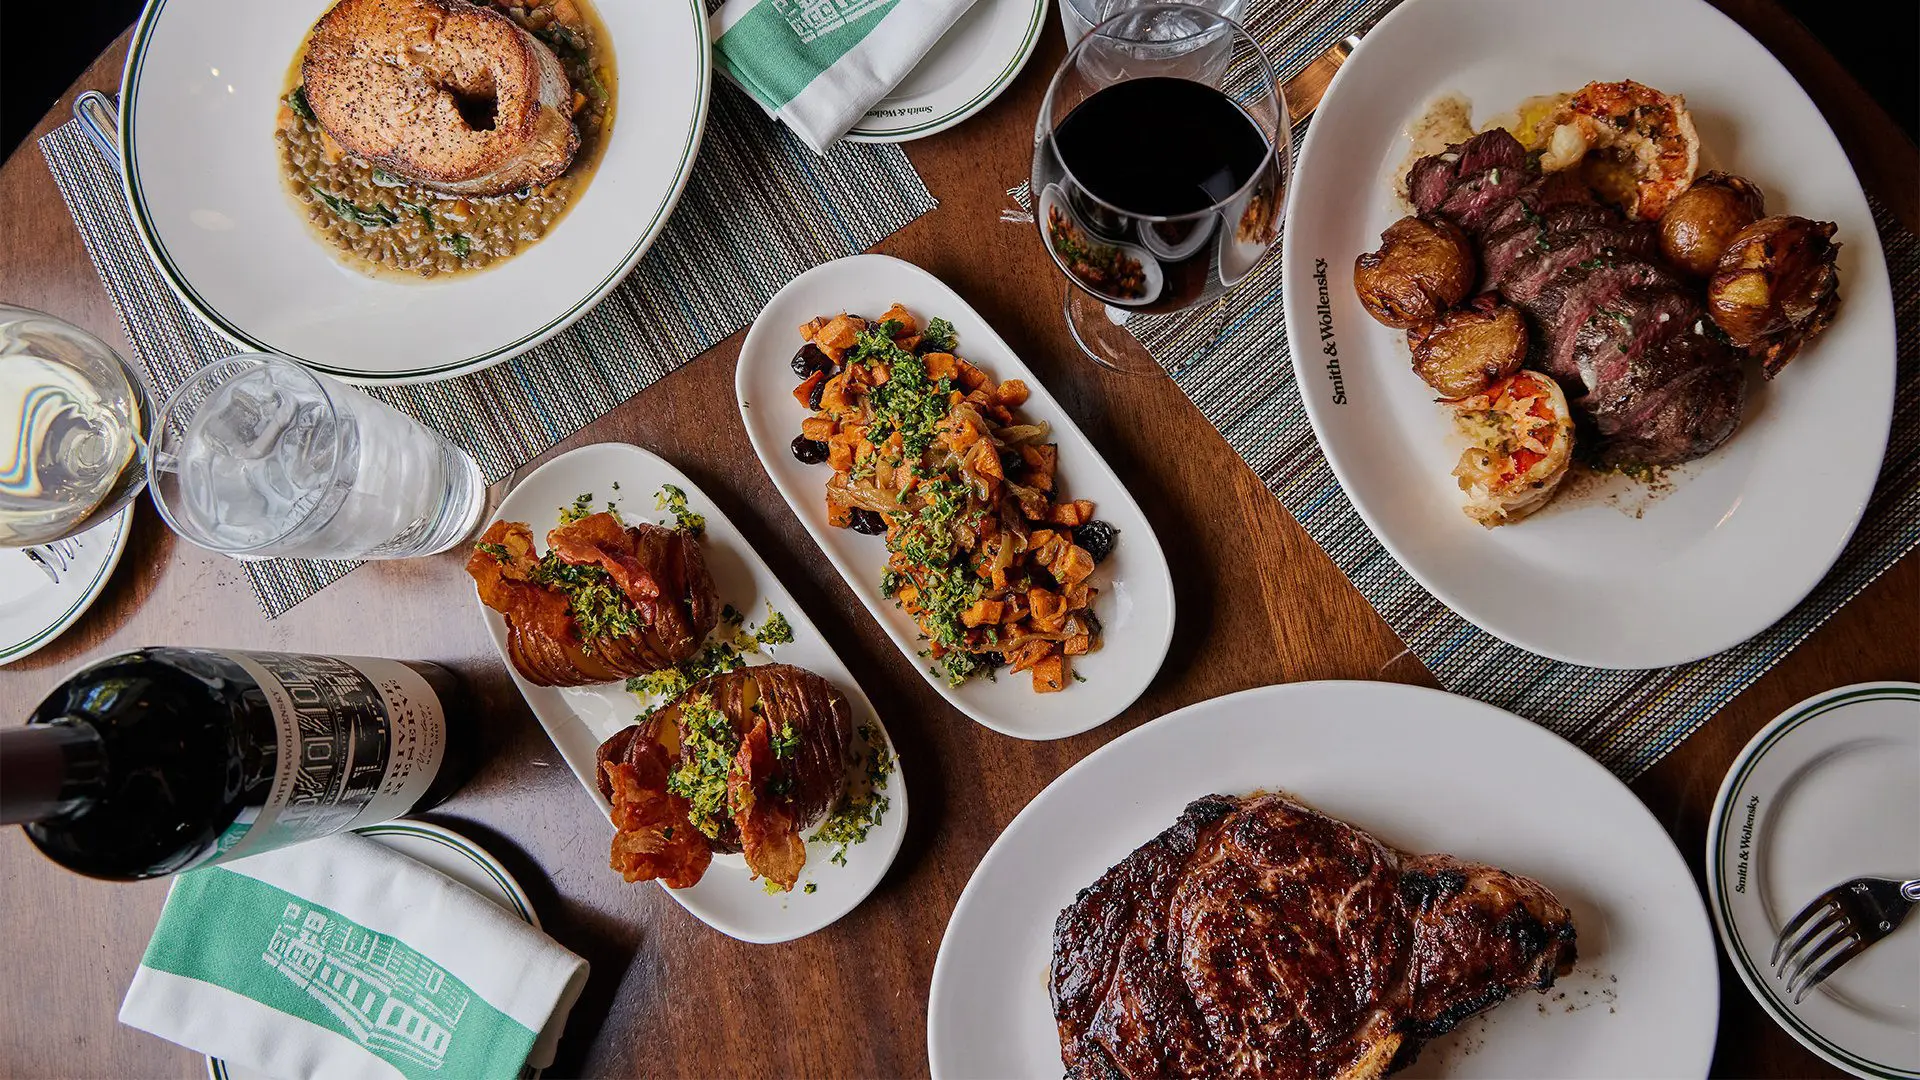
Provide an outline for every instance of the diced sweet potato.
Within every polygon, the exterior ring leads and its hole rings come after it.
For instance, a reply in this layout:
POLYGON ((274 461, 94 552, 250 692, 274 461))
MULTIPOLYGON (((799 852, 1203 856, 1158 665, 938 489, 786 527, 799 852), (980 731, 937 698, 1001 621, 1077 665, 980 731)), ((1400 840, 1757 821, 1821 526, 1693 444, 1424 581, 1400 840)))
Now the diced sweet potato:
POLYGON ((1080 499, 1058 504, 1054 507, 1050 519, 1053 523, 1069 527, 1077 527, 1085 524, 1092 519, 1094 504, 1089 500, 1080 499))
POLYGON ((1012 646, 1003 652, 1010 665, 1010 673, 1017 673, 1031 668, 1045 657, 1053 650, 1053 643, 1043 640, 1031 639, 1012 646))
MULTIPOLYGON (((814 388, 827 378, 826 373, 822 371, 815 371, 810 375, 794 389, 793 395, 797 402, 804 408, 810 408, 814 388)), ((821 402, 824 406, 824 394, 821 402)))
POLYGON ((829 501, 827 505, 827 518, 829 525, 842 528, 850 526, 852 518, 851 507, 842 505, 829 501))
POLYGON ((918 325, 914 316, 901 304, 896 302, 880 317, 879 322, 883 325, 889 322, 893 322, 899 324, 894 333, 896 339, 902 335, 915 334, 918 330, 918 325))
POLYGON ((997 600, 983 599, 975 603, 962 613, 961 619, 964 626, 971 627, 994 624, 998 624, 1001 620, 1005 605, 997 600))
MULTIPOLYGON (((848 404, 845 393, 849 372, 843 371, 828 378, 821 392, 820 400, 820 409, 829 414, 837 414, 847 410, 848 404)), ((822 374, 816 371, 815 376, 822 374)))
POLYGON ((1041 445, 1023 445, 1018 449, 1027 467, 1027 475, 1024 482, 1029 486, 1048 492, 1053 490, 1057 459, 1057 447, 1051 444, 1041 445))
POLYGON ((943 378, 955 378, 958 372, 957 359, 949 353, 937 352, 927 354, 921 358, 926 366, 929 378, 935 380, 943 378))
POLYGON ((1050 572, 1064 585, 1071 585, 1085 580, 1093 572, 1094 564, 1090 554, 1084 549, 1076 545, 1068 544, 1063 551, 1049 566, 1050 572))
POLYGON ((1030 395, 1029 387, 1020 379, 1010 379, 1000 384, 996 392, 996 397, 1001 404, 1011 407, 1017 407, 1025 402, 1030 395))
POLYGON ((829 441, 828 460, 829 465, 835 472, 844 473, 851 469, 854 460, 852 444, 845 440, 840 436, 836 436, 829 441))
POLYGON ((986 386, 991 382, 990 378, 985 372, 961 358, 958 362, 958 374, 956 380, 964 389, 971 391, 986 386))
POLYGON ((844 314, 833 317, 820 328, 814 343, 837 360, 843 352, 856 344, 858 334, 867 325, 857 317, 844 314))
POLYGON ((1004 472, 997 453, 991 443, 983 440, 976 443, 967 453, 964 460, 968 468, 977 474, 997 480, 1004 478, 1004 472))
POLYGON ((1032 666, 1032 685, 1035 693, 1052 693, 1064 689, 1066 674, 1064 655, 1054 652, 1032 666))
POLYGON ((825 442, 838 431, 837 421, 826 417, 809 417, 802 421, 800 428, 801 433, 804 437, 816 441, 825 442))
POLYGON ((817 342, 819 331, 828 321, 826 317, 822 316, 808 321, 799 327, 799 334, 805 342, 817 342))
POLYGON ((1091 643, 1091 635, 1087 633, 1070 636, 1063 644, 1063 653, 1068 656, 1086 655, 1090 651, 1091 643))

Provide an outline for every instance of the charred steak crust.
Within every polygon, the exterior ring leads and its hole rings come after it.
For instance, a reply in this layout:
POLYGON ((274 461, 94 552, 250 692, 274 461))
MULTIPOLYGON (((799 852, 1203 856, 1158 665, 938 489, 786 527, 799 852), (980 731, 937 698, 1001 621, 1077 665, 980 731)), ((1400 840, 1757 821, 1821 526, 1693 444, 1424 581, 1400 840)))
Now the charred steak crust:
POLYGON ((1202 1075, 1331 1077, 1382 1075, 1413 1061, 1421 1044, 1522 989, 1546 988, 1575 958, 1572 916, 1543 886, 1495 868, 1439 855, 1405 856, 1358 829, 1276 794, 1238 798, 1214 795, 1190 803, 1173 825, 1129 855, 1076 897, 1055 923, 1051 990, 1068 1077, 1078 1078, 1202 1075))

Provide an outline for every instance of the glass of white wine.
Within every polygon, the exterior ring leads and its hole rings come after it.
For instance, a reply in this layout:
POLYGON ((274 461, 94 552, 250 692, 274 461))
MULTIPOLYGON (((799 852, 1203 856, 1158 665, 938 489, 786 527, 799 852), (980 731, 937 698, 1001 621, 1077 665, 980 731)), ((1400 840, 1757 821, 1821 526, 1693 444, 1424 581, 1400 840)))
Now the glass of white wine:
POLYGON ((83 330, 38 311, 0 304, 0 548, 42 544, 77 535, 112 517, 145 486, 147 447, 153 410, 141 379, 111 347, 83 330))

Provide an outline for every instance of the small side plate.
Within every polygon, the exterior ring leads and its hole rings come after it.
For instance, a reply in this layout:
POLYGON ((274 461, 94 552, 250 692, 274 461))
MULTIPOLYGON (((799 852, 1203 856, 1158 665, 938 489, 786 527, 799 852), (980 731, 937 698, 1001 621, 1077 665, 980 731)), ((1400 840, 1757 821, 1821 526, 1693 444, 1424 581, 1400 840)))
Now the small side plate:
POLYGON ((1767 964, 1781 926, 1824 890, 1857 876, 1912 877, 1920 873, 1920 683, 1869 683, 1840 688, 1812 697, 1788 710, 1756 735, 1736 760, 1723 783, 1710 818, 1706 857, 1710 910, 1731 964, 1766 1011, 1797 1040, 1838 1067, 1862 1077, 1920 1078, 1920 919, 1913 919, 1839 970, 1795 1005, 1767 964))
MULTIPOLYGON (((807 669, 833 682, 850 700, 855 725, 873 724, 892 751, 883 723, 857 682, 808 617, 732 523, 694 483, 665 460, 637 446, 609 443, 583 447, 552 459, 522 480, 503 502, 494 519, 528 522, 538 543, 558 523, 558 512, 589 493, 597 510, 610 501, 628 521, 672 519, 655 506, 656 492, 669 483, 683 489, 690 509, 706 516, 704 553, 720 598, 757 624, 770 607, 785 616, 794 631, 793 643, 765 649, 775 659, 807 669)), ((853 909, 877 885, 891 863, 905 835, 908 801, 904 771, 896 771, 885 790, 890 806, 864 842, 847 849, 845 866, 830 863, 831 845, 809 843, 801 883, 790 894, 768 895, 760 882, 750 878, 740 855, 719 855, 699 884, 667 893, 703 923, 739 940, 762 944, 791 940, 822 929, 853 909)), ((540 687, 524 680, 506 658, 504 618, 475 601, 505 664, 536 716, 603 816, 609 809, 595 781, 596 751, 604 740, 633 722, 642 704, 618 682, 571 688, 540 687)))
POLYGON ((1031 55, 1044 24, 1049 0, 977 0, 887 96, 875 104, 845 137, 850 142, 895 143, 909 141, 949 129, 984 109, 1010 85, 1031 55))
POLYGON ((49 545, 56 556, 44 565, 24 549, 0 549, 0 666, 5 666, 42 648, 78 620, 104 589, 126 545, 134 513, 130 504, 113 518, 78 536, 49 545))
POLYGON ((989 324, 946 284, 916 265, 884 255, 868 254, 835 260, 803 273, 774 295, 747 334, 736 369, 736 392, 748 437, 777 488, 849 586, 908 659, 955 708, 994 731, 1028 740, 1056 739, 1086 731, 1109 720, 1135 701, 1151 682, 1167 654, 1175 623, 1175 599, 1168 562, 1150 524, 1123 484, 1063 408, 989 324), (1033 421, 1048 423, 1058 448, 1058 478, 1064 498, 1087 498, 1095 502, 1095 516, 1116 526, 1120 539, 1091 580, 1099 590, 1094 609, 1104 629, 1101 649, 1074 659, 1073 670, 1085 678, 1058 693, 1035 694, 1026 675, 974 680, 956 688, 928 670, 921 631, 915 622, 877 587, 887 558, 883 540, 827 524, 824 491, 828 470, 796 462, 788 448, 808 412, 794 400, 790 359, 802 343, 796 328, 817 315, 850 311, 876 314, 899 301, 923 320, 944 316, 958 331, 958 353, 999 380, 1022 379, 1032 392, 1021 412, 1033 421))
MULTIPOLYGON (((376 841, 456 881, 539 929, 541 922, 524 890, 502 863, 468 839, 444 827, 423 821, 399 820, 354 830, 360 835, 376 841)), ((210 1080, 270 1080, 260 1074, 209 1056, 206 1063, 210 1080)), ((527 1069, 522 1076, 538 1077, 538 1070, 527 1069)))

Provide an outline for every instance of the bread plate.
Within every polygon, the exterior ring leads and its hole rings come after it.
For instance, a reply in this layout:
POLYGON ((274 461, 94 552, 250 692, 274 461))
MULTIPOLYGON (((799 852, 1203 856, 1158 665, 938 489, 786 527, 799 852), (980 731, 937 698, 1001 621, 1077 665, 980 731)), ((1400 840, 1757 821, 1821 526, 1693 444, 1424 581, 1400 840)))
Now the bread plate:
POLYGON ((1137 699, 1157 673, 1170 645, 1176 611, 1170 572, 1158 540, 1137 503, 1066 412, 984 319, 952 290, 922 268, 889 256, 869 254, 835 260, 801 274, 774 296, 749 330, 736 367, 736 391, 746 432, 774 484, 851 589, 903 653, 957 710, 995 731, 1021 738, 1043 740, 1070 736, 1105 723, 1137 699), (878 589, 888 556, 883 539, 828 525, 824 492, 828 470, 795 461, 788 448, 807 412, 791 395, 795 381, 789 362, 802 343, 796 329, 815 315, 884 310, 896 300, 923 319, 945 317, 957 328, 960 354, 999 380, 1023 379, 1032 390, 1022 415, 1051 426, 1059 457, 1058 475, 1065 497, 1094 500, 1097 516, 1118 528, 1119 541, 1091 579, 1100 592, 1094 609, 1104 629, 1101 649, 1074 659, 1074 670, 1085 678, 1056 694, 1034 694, 1025 676, 972 680, 956 688, 928 670, 919 626, 878 589))
POLYGON ((848 142, 891 143, 915 140, 956 126, 992 103, 1014 81, 1035 48, 1048 10, 1048 0, 977 0, 884 98, 872 105, 845 137, 848 142))
MULTIPOLYGON (((748 660, 775 660, 805 668, 831 681, 849 700, 855 725, 873 723, 886 739, 885 727, 862 689, 802 609, 721 510, 673 465, 637 446, 605 442, 557 456, 523 479, 503 501, 494 519, 528 522, 538 543, 559 523, 559 511, 589 493, 597 510, 609 502, 628 519, 672 524, 672 516, 656 509, 656 492, 669 483, 685 491, 689 508, 707 518, 703 551, 720 599, 757 623, 770 607, 789 621, 795 639, 748 660)), ((767 943, 791 940, 824 928, 854 908, 879 883, 904 838, 909 809, 904 762, 885 788, 890 808, 864 841, 847 848, 845 866, 831 863, 832 845, 809 843, 800 885, 787 894, 770 895, 748 873, 741 855, 717 855, 705 876, 691 888, 666 890, 680 905, 709 926, 745 942, 767 943)), ((596 783, 596 751, 601 742, 632 723, 642 704, 618 682, 568 688, 537 686, 525 680, 507 659, 505 619, 476 600, 476 605, 521 694, 604 818, 610 810, 596 783)))
POLYGON ((928 1055, 934 1078, 1059 1076, 1063 1066, 1049 992, 1052 933, 1059 913, 1111 866, 1173 823, 1188 802, 1206 795, 1283 791, 1404 851, 1443 851, 1532 877, 1573 910, 1579 961, 1546 996, 1524 992, 1426 1047, 1406 1076, 1631 1077, 1705 1076, 1714 1048, 1719 1008, 1717 957, 1711 929, 1688 865, 1660 825, 1627 787, 1583 752, 1543 728, 1485 704, 1422 688, 1374 682, 1314 682, 1260 688, 1202 702, 1135 729, 1079 762, 1042 791, 1004 830, 977 867, 954 908, 937 955, 928 1005, 928 1055))
POLYGON ((1895 378, 1894 318, 1886 268, 1873 218, 1845 154, 1813 103, 1772 55, 1728 18, 1699 0, 1546 0, 1525 4, 1458 4, 1411 0, 1369 33, 1334 80, 1307 137, 1287 210, 1284 301, 1295 375, 1321 447, 1354 506, 1384 546, 1417 581, 1470 622, 1517 646, 1561 661, 1603 668, 1647 668, 1683 663, 1722 651, 1760 632, 1791 610, 1822 578, 1849 539, 1869 498, 1886 447, 1895 378), (1718 451, 1673 471, 1656 490, 1615 477, 1603 493, 1564 492, 1532 518, 1488 531, 1465 517, 1451 471, 1461 451, 1431 390, 1411 373, 1404 334, 1376 324, 1358 304, 1351 273, 1356 255, 1378 247, 1380 230, 1402 215, 1390 187, 1409 150, 1405 129, 1439 96, 1457 92, 1470 100, 1477 125, 1533 96, 1626 77, 1686 98, 1704 146, 1702 165, 1750 176, 1766 193, 1768 211, 1837 221, 1842 302, 1837 321, 1770 384, 1752 375, 1744 423, 1718 451))
POLYGON ((349 381, 393 384, 446 378, 481 368, 529 349, 571 324, 625 277, 656 238, 686 184, 701 140, 710 90, 709 41, 700 0, 596 4, 615 56, 618 101, 604 154, 586 187, 543 240, 496 267, 421 281, 351 269, 311 230, 280 176, 274 130, 289 65, 331 0, 152 0, 134 29, 123 78, 120 139, 125 193, 140 239, 163 277, 188 305, 243 349, 277 353, 349 381))

